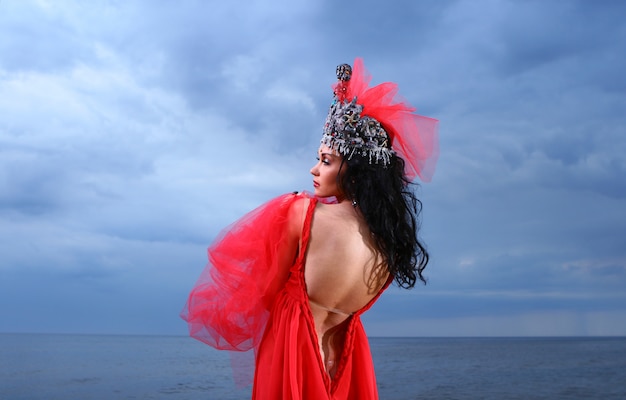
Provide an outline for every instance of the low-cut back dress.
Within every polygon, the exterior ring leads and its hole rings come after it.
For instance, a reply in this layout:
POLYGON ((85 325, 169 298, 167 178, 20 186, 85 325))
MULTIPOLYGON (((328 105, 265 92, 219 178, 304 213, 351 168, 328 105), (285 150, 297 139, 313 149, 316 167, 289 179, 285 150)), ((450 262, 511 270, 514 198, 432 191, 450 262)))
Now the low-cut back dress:
POLYGON ((254 350, 255 358, 254 381, 252 399, 313 399, 317 400, 378 399, 374 368, 368 341, 360 317, 377 299, 391 281, 391 278, 369 303, 346 319, 345 335, 336 370, 332 378, 325 369, 307 293, 304 272, 312 221, 318 199, 305 193, 280 196, 255 210, 225 230, 209 249, 209 264, 195 286, 181 315, 188 321, 191 336, 219 349, 242 351, 254 350), (280 247, 286 245, 288 216, 291 208, 297 201, 303 201, 304 215, 298 253, 287 272, 281 271, 276 260, 282 256, 280 247))

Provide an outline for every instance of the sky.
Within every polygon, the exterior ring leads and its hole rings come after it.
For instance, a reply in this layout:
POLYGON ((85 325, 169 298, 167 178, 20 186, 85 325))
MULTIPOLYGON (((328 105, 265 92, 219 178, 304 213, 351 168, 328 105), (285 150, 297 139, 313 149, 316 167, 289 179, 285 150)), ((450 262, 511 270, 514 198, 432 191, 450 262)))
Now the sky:
POLYGON ((362 57, 375 82, 397 81, 401 94, 423 114, 440 120, 440 157, 432 183, 421 184, 416 192, 424 204, 421 235, 432 257, 425 272, 429 282, 407 291, 392 287, 362 319, 370 336, 569 336, 626 335, 626 23, 626 2, 604 0, 362 1, 299 0, 207 1, 95 1, 0 0, 0 332, 185 335, 187 325, 178 317, 188 293, 206 263, 206 248, 224 227, 265 201, 287 192, 313 189, 310 175, 328 107, 336 65, 362 57))

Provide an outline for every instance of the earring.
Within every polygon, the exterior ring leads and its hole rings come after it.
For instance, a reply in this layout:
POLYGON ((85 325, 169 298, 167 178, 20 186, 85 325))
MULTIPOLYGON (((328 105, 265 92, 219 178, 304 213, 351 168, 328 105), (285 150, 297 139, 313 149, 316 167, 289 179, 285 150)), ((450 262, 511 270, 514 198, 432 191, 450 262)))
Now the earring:
POLYGON ((358 205, 356 200, 354 198, 352 201, 352 206, 356 208, 357 206, 358 205))

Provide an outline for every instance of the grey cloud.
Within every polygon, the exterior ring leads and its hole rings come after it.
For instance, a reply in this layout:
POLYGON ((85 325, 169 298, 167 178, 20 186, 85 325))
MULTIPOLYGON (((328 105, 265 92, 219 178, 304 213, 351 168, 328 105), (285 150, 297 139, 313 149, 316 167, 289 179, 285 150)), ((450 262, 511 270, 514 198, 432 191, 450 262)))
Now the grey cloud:
POLYGON ((8 2, 0 5, 0 22, 3 26, 3 34, 0 38, 0 65, 5 69, 11 71, 39 71, 44 72, 64 70, 70 68, 82 59, 91 59, 93 55, 91 46, 80 38, 80 32, 65 19, 60 16, 23 2, 8 2))
MULTIPOLYGON (((50 300, 39 322, 21 316, 36 308, 34 303, 19 309, 0 307, 5 321, 17 321, 12 329, 94 332, 183 332, 183 326, 176 316, 187 291, 205 262, 205 247, 222 227, 276 194, 310 187, 308 174, 331 93, 335 65, 361 55, 377 83, 392 79, 400 84, 400 92, 423 113, 440 119, 441 157, 433 183, 421 187, 420 196, 424 201, 424 238, 433 256, 427 271, 431 284, 399 297, 395 292, 383 297, 372 318, 413 319, 493 315, 500 322, 508 309, 519 315, 548 309, 563 312, 610 310, 622 312, 623 298, 616 294, 625 281, 624 146, 623 51, 622 3, 491 1, 480 7, 469 1, 337 4, 332 2, 272 2, 212 4, 96 1, 88 4, 0 3, 0 232, 3 260, 0 266, 0 304, 10 304, 23 287, 38 291, 50 300), (102 322, 88 321, 90 309, 102 316, 102 322), (72 303, 75 296, 85 296, 82 306, 72 303), (22 56, 17 51, 31 46, 32 52, 22 56), (134 322, 132 314, 147 316, 134 322)), ((471 325, 458 328, 473 333, 471 325)))

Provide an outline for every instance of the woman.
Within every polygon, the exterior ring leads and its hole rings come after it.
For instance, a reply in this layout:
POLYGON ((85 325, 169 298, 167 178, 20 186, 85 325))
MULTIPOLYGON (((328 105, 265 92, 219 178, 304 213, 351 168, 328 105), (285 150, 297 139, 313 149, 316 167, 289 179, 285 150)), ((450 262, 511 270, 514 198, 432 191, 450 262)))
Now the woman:
POLYGON ((306 193, 283 195, 258 208, 224 231, 209 249, 209 265, 192 291, 182 315, 188 321, 191 335, 219 349, 243 351, 255 349, 255 369, 252 399, 378 399, 374 370, 367 339, 359 316, 370 307, 393 280, 403 287, 412 288, 418 279, 425 281, 422 272, 428 261, 428 254, 416 237, 420 204, 408 186, 416 176, 429 181, 437 158, 436 120, 413 114, 414 109, 395 98, 397 85, 386 83, 371 88, 362 61, 357 58, 354 69, 345 64, 337 68, 338 83, 334 87, 335 98, 326 120, 317 162, 312 168, 314 196, 306 193))

